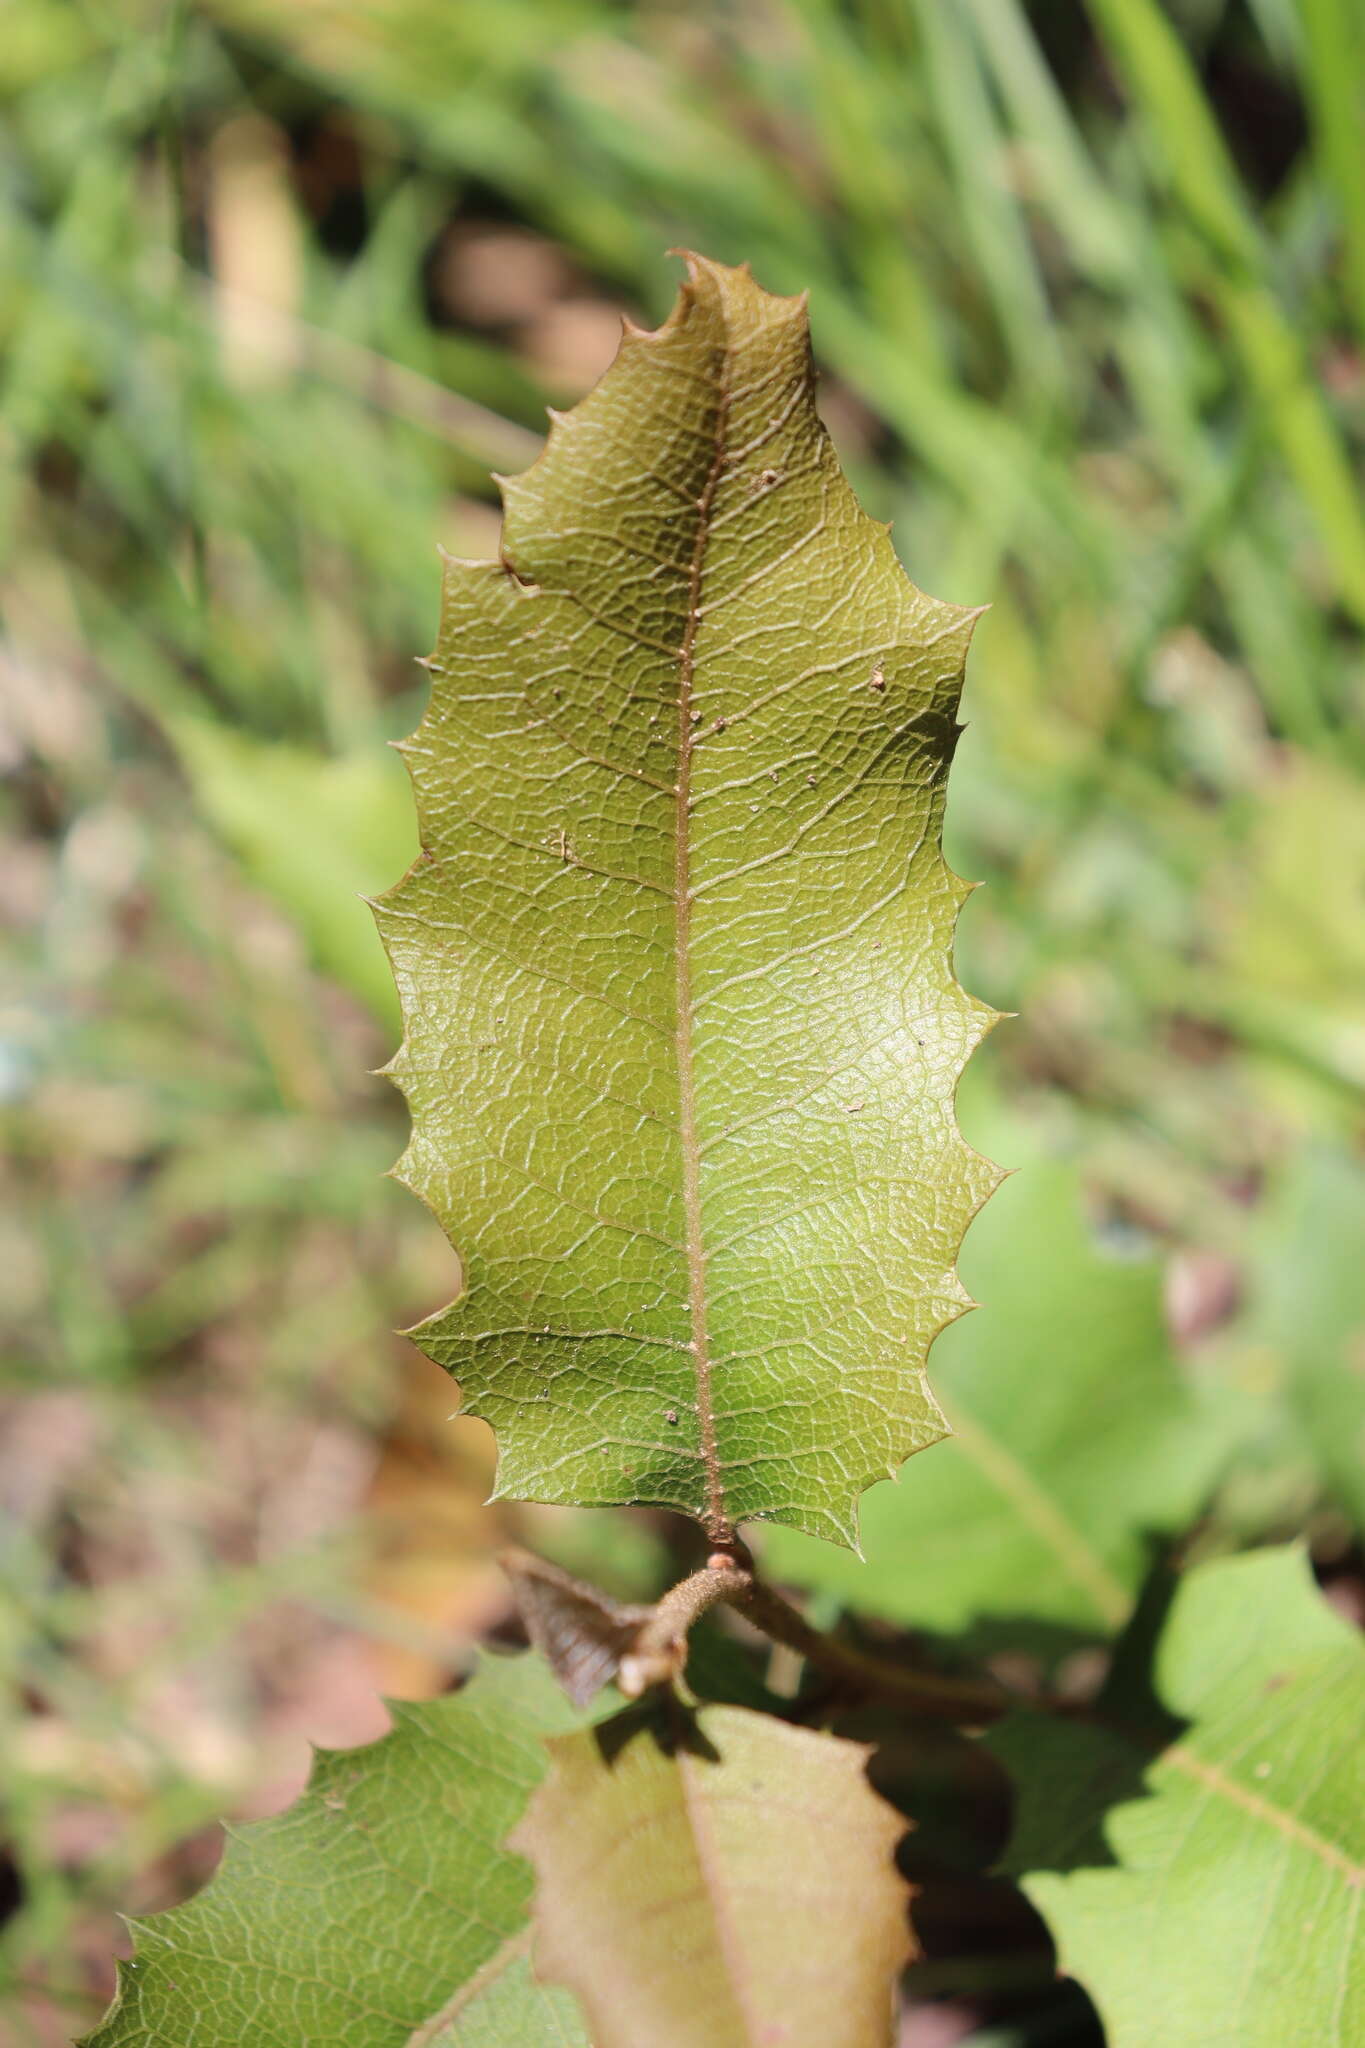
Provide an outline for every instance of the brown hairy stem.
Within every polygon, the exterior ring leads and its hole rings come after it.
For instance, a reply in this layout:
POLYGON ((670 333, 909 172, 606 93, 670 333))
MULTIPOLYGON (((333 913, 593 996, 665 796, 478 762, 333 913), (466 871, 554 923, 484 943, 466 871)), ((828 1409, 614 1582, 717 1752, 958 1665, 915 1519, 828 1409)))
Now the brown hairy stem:
POLYGON ((739 1606, 753 1582, 752 1573, 725 1552, 715 1552, 705 1567, 678 1583, 656 1603, 629 1652, 622 1658, 616 1683, 628 1697, 637 1697, 651 1686, 681 1677, 686 1661, 687 1638, 693 1624, 711 1607, 722 1602, 739 1606))
POLYGON ((890 1702, 912 1712, 976 1726, 998 1720, 1016 1704, 1073 1716, 1088 1711, 1075 1701, 1044 1697, 1019 1697, 993 1679, 952 1677, 911 1669, 855 1648, 815 1629, 792 1603, 758 1576, 751 1554, 738 1536, 713 1550, 704 1567, 680 1581, 651 1606, 624 1605, 524 1552, 510 1551, 502 1556, 529 1633, 570 1695, 582 1705, 611 1678, 630 1699, 683 1678, 690 1630, 711 1607, 729 1605, 776 1643, 791 1649, 830 1679, 836 1691, 849 1698, 890 1702))
POLYGON ((900 1703, 912 1711, 958 1721, 981 1722, 1000 1719, 1016 1702, 1007 1689, 991 1680, 960 1679, 909 1670, 861 1652, 815 1629, 789 1601, 758 1577, 751 1563, 717 1551, 705 1567, 679 1583, 657 1603, 631 1650, 622 1660, 617 1684, 632 1698, 651 1686, 679 1676, 685 1664, 687 1635, 694 1623, 713 1605, 731 1605, 772 1640, 790 1648, 853 1693, 900 1703))

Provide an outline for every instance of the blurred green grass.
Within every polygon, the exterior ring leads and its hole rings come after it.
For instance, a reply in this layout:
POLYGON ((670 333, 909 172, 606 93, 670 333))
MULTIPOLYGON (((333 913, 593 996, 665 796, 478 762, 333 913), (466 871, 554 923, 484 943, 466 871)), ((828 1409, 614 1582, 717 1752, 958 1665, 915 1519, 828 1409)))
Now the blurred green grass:
POLYGON ((616 313, 658 318, 674 291, 673 243, 748 262, 772 289, 809 289, 829 422, 859 489, 925 588, 993 608, 977 635, 949 816, 954 864, 988 883, 965 912, 958 958, 967 985, 1019 1016, 986 1054, 1000 1091, 1081 1169, 1113 1219, 1220 1279, 1186 1313, 1186 1344, 1248 1396, 1252 1440, 1211 1517, 1215 1541, 1306 1525, 1324 1557, 1346 1550, 1365 1413, 1357 1301, 1301 1257, 1306 1213, 1339 1217, 1358 1178, 1365 1068, 1365 830, 1361 800, 1365 535, 1358 478, 1365 431, 1365 63, 1353 1, 726 0, 621 6, 605 0, 195 0, 11 0, 0 42, 0 521, 7 915, 13 965, 0 1006, 0 1070, 10 1142, 6 1403, 31 1455, 4 1468, 18 1523, 3 1651, 16 1715, 36 1699, 56 1741, 16 1772, 14 1968, 81 2018, 100 2000, 102 1909, 186 1882, 157 1858, 251 1779, 271 1660, 246 1639, 291 1600, 363 1636, 417 1638, 366 1593, 355 1535, 403 1369, 387 1331, 449 1293, 450 1265, 427 1220, 375 1178, 402 1142, 398 1104, 365 1074, 391 1045, 393 1003, 359 894, 389 883, 413 842, 404 785, 383 745, 415 722, 437 598, 436 545, 483 554, 497 545, 491 470, 530 459, 547 402, 571 401, 609 355, 616 313), (235 1764, 207 1771, 163 1737, 164 1704, 107 1636, 127 1606, 165 1673, 193 1673, 235 1764), (288 1537, 263 1537, 261 1500, 321 1443, 352 1477, 288 1537), (109 1790, 110 1724, 141 1760, 109 1790), (253 1480, 270 1433, 288 1451, 253 1480))

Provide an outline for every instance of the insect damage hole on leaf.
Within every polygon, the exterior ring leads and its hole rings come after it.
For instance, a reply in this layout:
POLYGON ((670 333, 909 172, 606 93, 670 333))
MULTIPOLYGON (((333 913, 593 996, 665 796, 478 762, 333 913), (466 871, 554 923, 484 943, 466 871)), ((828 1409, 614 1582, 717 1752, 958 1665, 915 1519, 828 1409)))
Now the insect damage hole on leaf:
POLYGON ((557 418, 533 468, 506 481, 500 560, 448 563, 430 705, 407 755, 429 861, 411 872, 378 909, 404 1008, 405 1041, 389 1070, 408 1098, 414 1129, 398 1175, 430 1204, 463 1256, 464 1293, 414 1334, 499 1439, 498 1495, 591 1506, 641 1501, 689 1512, 723 1545, 744 1521, 767 1518, 854 1546, 859 1493, 945 1429, 924 1370, 932 1338, 969 1305, 954 1270, 961 1234, 998 1175, 961 1140, 952 1111, 957 1075, 994 1016, 952 977, 952 930, 967 889, 944 865, 939 837, 964 661, 976 613, 926 598, 903 575, 885 530, 858 508, 815 411, 805 301, 767 295, 748 274, 691 256, 676 307, 654 334, 627 328, 615 364, 583 403, 557 418), (523 690, 560 690, 552 723, 520 724, 523 690), (512 1020, 496 1046, 475 1028, 495 1006, 512 1020), (537 844, 523 820, 552 806, 554 838, 537 844))

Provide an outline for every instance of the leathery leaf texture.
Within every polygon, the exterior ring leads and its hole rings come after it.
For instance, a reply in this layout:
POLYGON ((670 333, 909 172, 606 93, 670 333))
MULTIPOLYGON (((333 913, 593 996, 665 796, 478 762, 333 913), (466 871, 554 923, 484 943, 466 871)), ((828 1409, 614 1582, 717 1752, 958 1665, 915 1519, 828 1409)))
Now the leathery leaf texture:
POLYGON ((942 862, 940 820, 972 612, 926 599, 900 570, 887 531, 859 510, 815 411, 805 301, 768 296, 748 276, 694 257, 672 315, 654 334, 627 328, 614 367, 580 406, 555 421, 542 458, 505 488, 502 560, 449 561, 429 712, 405 750, 415 785, 423 854, 378 912, 404 1007, 405 1042, 391 1069, 410 1103, 414 1130, 399 1175, 432 1206, 464 1260, 461 1298, 414 1333, 499 1437, 499 1494, 551 1502, 662 1504, 694 1514, 717 1535, 763 1516, 852 1544, 860 1490, 945 1431, 924 1374, 932 1337, 968 1304, 953 1267, 962 1232, 996 1175, 960 1138, 951 1106, 957 1076, 992 1014, 956 986, 949 954, 964 886, 942 862))
POLYGON ((266 2048, 510 2048, 588 2048, 580 2014, 567 1991, 538 1983, 532 1973, 528 1916, 533 1873, 504 1843, 549 1764, 544 1739, 581 1723, 538 1657, 487 1658, 460 1694, 421 1705, 394 1704, 394 1730, 379 1742, 351 1751, 318 1753, 308 1789, 290 1810, 235 1833, 218 1873, 199 1898, 135 1927, 136 1955, 122 1966, 116 2003, 85 2048, 266 2048))
POLYGON ((1027 1617, 1094 1634, 1111 1634, 1126 1621, 1148 1563, 1152 1532, 1185 1528, 1197 1513, 1237 1422, 1230 1403, 1199 1394, 1182 1374, 1164 1327, 1157 1261, 1117 1257, 1096 1242, 1085 1214, 1080 1176, 1072 1166, 1039 1159, 1011 1178, 968 1234, 961 1270, 985 1306, 949 1333, 935 1352, 935 1377, 954 1437, 904 1484, 877 1486, 862 1503, 865 1562, 792 1531, 774 1530, 764 1544, 765 1563, 783 1579, 844 1597, 859 1608, 916 1627, 955 1633, 981 1620, 1027 1617))
POLYGON ((905 1822, 867 1783, 865 1747, 737 1707, 712 1706, 682 1726, 654 1728, 636 1714, 551 1742, 552 1767, 512 1840, 535 1866, 536 1969, 546 1980, 571 1987, 581 2002, 595 2048, 890 2048, 896 1971, 910 1957, 909 1891, 895 1868, 894 1851, 905 1822))

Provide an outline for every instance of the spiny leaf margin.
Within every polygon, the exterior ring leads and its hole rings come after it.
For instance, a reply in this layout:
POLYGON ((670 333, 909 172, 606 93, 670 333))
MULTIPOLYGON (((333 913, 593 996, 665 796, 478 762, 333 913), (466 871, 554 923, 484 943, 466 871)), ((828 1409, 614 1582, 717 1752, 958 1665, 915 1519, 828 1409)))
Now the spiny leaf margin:
POLYGON ((925 598, 901 571, 886 529, 859 509, 816 414, 805 302, 766 295, 748 275, 691 255, 676 307, 653 334, 627 326, 615 364, 574 412, 555 416, 542 456, 504 489, 502 559, 447 562, 429 706, 405 753, 414 783, 423 856, 376 909, 404 1009, 404 1042, 388 1070, 409 1102, 413 1135, 395 1174, 427 1203, 463 1256, 463 1294, 412 1333, 499 1439, 498 1495, 589 1506, 644 1502, 692 1513, 720 1540, 744 1519, 771 1519, 856 1547, 858 1495, 947 1430, 924 1371, 933 1337, 971 1305, 954 1267, 964 1228, 1000 1178, 962 1139, 952 1111, 957 1077, 996 1015, 955 982, 950 948, 966 886, 943 862, 940 820, 974 612, 925 598))
POLYGON ((534 1867, 537 1972, 576 1994, 597 2048, 751 2048, 778 2040, 793 2048, 891 2048, 895 1978, 911 1956, 910 1892, 894 1861, 906 1821, 868 1782, 869 1747, 737 1706, 707 1706, 690 1718, 670 1706, 627 1713, 592 1730, 550 1740, 551 1768, 510 1840, 534 1867))
POLYGON ((237 2048, 244 2041, 275 2040, 322 2048, 343 2039, 353 2048, 459 2048, 514 2038, 536 2048, 588 2048, 576 2006, 565 1992, 536 1982, 529 1963, 531 1870, 504 1842, 549 1763, 544 1740, 583 1725, 538 1657, 483 1655, 467 1684, 455 1695, 423 1703, 388 1702, 394 1725, 384 1737, 356 1749, 315 1751, 307 1786, 288 1810, 230 1831, 221 1865, 198 1895, 172 1910, 131 1924, 135 1955, 121 1964, 111 2010, 78 2048, 237 2048))
MULTIPOLYGON (((1096 1239, 1084 1215, 1082 1178, 1074 1163, 1037 1156, 1015 1172, 971 1231, 961 1260, 965 1282, 986 1306, 948 1334, 934 1352, 935 1375, 952 1438, 907 1484, 877 1486, 861 1503, 865 1561, 792 1532, 775 1529, 762 1542, 762 1563, 782 1582, 851 1601, 865 1614, 951 1635, 987 1619, 1030 1619, 1110 1636, 1127 1621, 1150 1558, 1152 1534, 1190 1526, 1243 1423, 1238 1405, 1215 1387, 1195 1388, 1174 1355, 1165 1320, 1160 1262, 1116 1255, 1096 1239)), ((1031 1144, 995 1112, 991 1147, 1019 1162, 1031 1144)), ((992 1111, 977 1098, 972 1120, 992 1111)))

